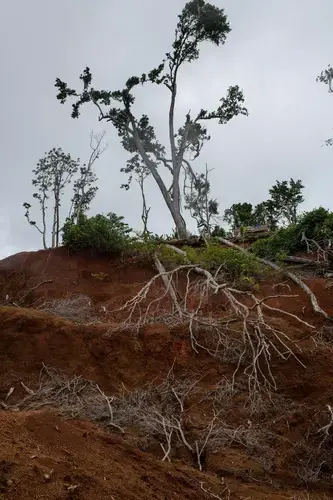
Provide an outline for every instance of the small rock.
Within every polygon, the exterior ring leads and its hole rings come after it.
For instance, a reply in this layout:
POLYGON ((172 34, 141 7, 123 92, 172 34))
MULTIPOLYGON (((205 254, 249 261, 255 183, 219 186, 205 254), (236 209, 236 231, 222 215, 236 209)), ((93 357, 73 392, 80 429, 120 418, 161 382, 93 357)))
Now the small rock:
POLYGON ((53 473, 53 470, 51 470, 50 473, 44 473, 44 475, 43 476, 45 481, 48 482, 51 480, 51 477, 53 473))

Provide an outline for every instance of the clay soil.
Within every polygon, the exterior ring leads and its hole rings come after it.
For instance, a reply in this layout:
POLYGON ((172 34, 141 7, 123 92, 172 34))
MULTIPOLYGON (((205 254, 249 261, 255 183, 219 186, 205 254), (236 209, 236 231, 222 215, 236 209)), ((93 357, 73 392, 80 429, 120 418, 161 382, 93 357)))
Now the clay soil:
MULTIPOLYGON (((201 393, 190 400, 186 430, 190 438, 194 436, 200 420, 211 414, 212 408, 203 396, 212 393, 221 381, 231 376, 235 368, 234 360, 222 362, 203 350, 196 353, 191 347, 187 329, 155 322, 135 332, 130 330, 112 333, 109 322, 119 320, 119 315, 109 312, 125 304, 156 272, 140 263, 82 254, 73 256, 61 248, 57 250, 21 253, 0 261, 0 411, 0 499, 35 499, 56 500, 204 499, 250 499, 297 500, 333 498, 333 428, 328 428, 324 445, 315 433, 331 420, 327 405, 333 405, 333 325, 314 314, 308 296, 290 282, 288 292, 298 297, 273 299, 269 305, 289 311, 315 326, 315 342, 306 328, 290 317, 271 314, 271 318, 293 341, 300 363, 294 358, 281 359, 272 353, 271 366, 278 386, 264 410, 251 414, 246 408, 247 384, 240 380, 236 398, 227 401, 222 420, 231 428, 253 429, 252 442, 232 443, 205 454, 199 472, 195 454, 175 444, 169 461, 162 461, 163 453, 158 439, 143 440, 135 426, 123 434, 114 428, 76 416, 64 415, 59 408, 45 404, 27 409, 20 405, 28 390, 37 391, 43 366, 50 367, 71 378, 79 376, 97 385, 109 396, 132 392, 164 380, 172 370, 176 381, 197 380, 201 393), (63 318, 42 306, 55 300, 78 296, 87 297, 91 311, 91 321, 74 322, 63 318)), ((316 278, 307 281, 325 311, 333 317, 333 288, 327 280, 316 278)), ((214 316, 223 310, 223 302, 216 296, 210 306, 214 316)), ((266 282, 261 285, 260 294, 270 295, 277 282, 266 282)))

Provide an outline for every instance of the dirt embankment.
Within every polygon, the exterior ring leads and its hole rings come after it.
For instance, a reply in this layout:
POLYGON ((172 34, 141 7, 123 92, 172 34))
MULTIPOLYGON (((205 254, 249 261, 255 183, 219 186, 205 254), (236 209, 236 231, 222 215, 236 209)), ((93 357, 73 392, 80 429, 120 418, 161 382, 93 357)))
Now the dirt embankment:
MULTIPOLYGON (((240 381, 235 399, 228 399, 225 392, 217 398, 216 391, 221 381, 231 377, 235 368, 234 359, 218 360, 205 350, 195 353, 190 342, 188 328, 158 323, 145 326, 138 331, 126 330, 116 333, 110 329, 111 311, 123 305, 154 275, 154 271, 131 263, 83 255, 70 256, 64 249, 19 254, 0 262, 0 373, 0 396, 5 408, 0 414, 0 498, 69 499, 192 499, 227 498, 244 499, 298 499, 308 487, 313 490, 309 498, 333 498, 329 478, 333 471, 329 450, 323 446, 325 453, 316 455, 319 443, 308 438, 329 421, 328 405, 332 404, 333 382, 332 348, 321 318, 314 316, 307 296, 291 283, 287 294, 297 294, 298 298, 276 298, 270 304, 298 315, 321 331, 320 342, 312 342, 308 331, 291 317, 271 317, 292 340, 300 362, 288 355, 284 360, 272 354, 271 366, 278 390, 273 392, 273 405, 268 405, 266 410, 250 415, 246 405, 247 384, 240 381), (16 411, 15 405, 27 395, 27 388, 36 391, 42 365, 64 372, 69 377, 80 376, 96 384, 108 395, 124 395, 147 388, 147 384, 159 385, 166 379, 172 367, 173 383, 196 381, 197 391, 187 404, 184 428, 193 454, 178 440, 172 451, 170 463, 161 461, 163 454, 158 436, 147 442, 147 437, 137 434, 133 422, 124 436, 113 427, 109 435, 89 421, 66 419, 36 403, 34 410, 16 411), (211 420, 212 408, 219 403, 219 420, 224 424, 223 445, 219 434, 219 444, 202 459, 202 472, 197 469, 195 447, 200 418, 211 420), (43 305, 52 301, 77 296, 88 297, 92 321, 73 322, 65 320, 43 305), (310 449, 308 465, 301 463, 307 441, 310 449), (319 465, 316 481, 309 481, 319 465), (230 433, 237 431, 237 439, 230 440, 230 433), (208 399, 213 391, 215 400, 208 399)), ((333 316, 333 294, 324 280, 318 279, 309 283, 323 308, 333 316)), ((261 292, 269 296, 279 283, 266 283, 261 292)), ((216 297, 210 305, 215 316, 222 306, 216 297)))

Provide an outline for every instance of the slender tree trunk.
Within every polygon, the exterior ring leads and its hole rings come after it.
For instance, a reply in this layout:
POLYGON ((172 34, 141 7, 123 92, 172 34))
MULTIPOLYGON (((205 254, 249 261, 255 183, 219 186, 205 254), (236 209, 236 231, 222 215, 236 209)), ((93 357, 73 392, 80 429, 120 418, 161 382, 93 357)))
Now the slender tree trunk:
POLYGON ((59 192, 57 196, 56 211, 56 247, 60 246, 59 245, 59 236, 60 226, 60 222, 59 217, 60 219, 59 209, 60 197, 59 192))
POLYGON ((149 233, 148 228, 148 220, 149 214, 151 207, 147 208, 146 198, 144 190, 144 177, 143 173, 141 173, 139 179, 139 183, 141 191, 142 201, 142 213, 141 217, 143 224, 143 235, 145 236, 149 233))
POLYGON ((151 173, 159 188, 167 206, 173 218, 176 227, 177 233, 179 238, 187 238, 187 230, 185 221, 181 215, 180 208, 179 204, 175 203, 171 198, 169 193, 154 163, 151 161, 144 148, 136 128, 136 126, 133 116, 131 122, 133 130, 133 134, 141 157, 147 167, 151 173))
POLYGON ((43 195, 42 206, 42 221, 43 227, 42 236, 43 246, 45 250, 47 249, 46 240, 46 209, 45 204, 46 198, 46 194, 44 191, 43 195))
POLYGON ((52 235, 52 248, 55 248, 57 245, 57 233, 59 226, 59 220, 58 222, 59 216, 59 188, 58 181, 56 178, 54 188, 54 205, 53 214, 52 235))
MULTIPOLYGON (((176 67, 174 72, 171 90, 171 99, 169 111, 169 137, 173 170, 172 200, 172 208, 170 211, 173 217, 176 227, 177 233, 179 238, 187 238, 187 230, 185 221, 181 214, 181 204, 180 181, 180 172, 183 158, 182 145, 177 153, 175 141, 174 119, 175 105, 177 93, 177 75, 178 67, 176 67)), ((185 130, 184 135, 185 136, 187 132, 185 130)))
POLYGON ((174 127, 174 118, 175 104, 177 92, 177 86, 176 82, 177 74, 176 70, 174 77, 174 81, 172 85, 172 89, 170 106, 169 111, 169 137, 173 170, 173 178, 172 195, 172 199, 175 211, 180 214, 180 188, 179 184, 180 172, 180 166, 178 161, 176 148, 174 134, 175 136, 174 127))
POLYGON ((52 236, 51 247, 54 248, 55 248, 55 242, 56 224, 56 202, 54 201, 53 215, 52 232, 52 236))
POLYGON ((209 208, 208 191, 207 184, 208 186, 208 167, 206 163, 205 178, 205 215, 206 219, 205 224, 206 222, 206 230, 209 235, 211 231, 210 226, 210 218, 211 216, 209 212, 209 208))

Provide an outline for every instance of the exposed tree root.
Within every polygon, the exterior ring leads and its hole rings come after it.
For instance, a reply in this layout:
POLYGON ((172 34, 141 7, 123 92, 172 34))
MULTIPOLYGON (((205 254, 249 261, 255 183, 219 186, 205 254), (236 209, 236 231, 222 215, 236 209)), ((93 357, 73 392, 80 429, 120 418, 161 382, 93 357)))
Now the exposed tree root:
MULTIPOLYGON (((265 259, 257 257, 253 254, 252 255, 264 265, 270 267, 274 270, 279 272, 284 275, 290 279, 300 287, 310 298, 313 309, 315 312, 321 315, 326 319, 333 320, 319 305, 316 297, 307 285, 297 276, 293 273, 279 266, 275 263, 265 259)), ((246 254, 250 253, 245 249, 223 238, 217 237, 216 239, 221 242, 230 247, 238 250, 246 254)))
MULTIPOLYGON (((213 274, 197 265, 187 264, 167 272, 156 255, 155 262, 158 273, 132 298, 117 311, 127 311, 128 316, 117 329, 125 330, 134 324, 136 330, 150 321, 152 310, 166 310, 167 297, 171 297, 172 309, 169 314, 178 318, 178 323, 187 326, 192 347, 195 352, 202 348, 211 355, 224 358, 226 351, 231 351, 236 366, 232 382, 234 386, 236 375, 242 367, 248 381, 249 405, 255 407, 256 401, 262 390, 269 392, 277 388, 271 365, 273 353, 285 361, 291 356, 305 368, 292 346, 301 350, 286 333, 272 321, 266 312, 273 311, 278 314, 291 317, 307 328, 313 329, 315 327, 296 315, 266 304, 267 300, 280 297, 296 297, 291 295, 274 295, 259 299, 253 292, 235 289, 222 281, 219 273, 213 274), (221 294, 222 303, 226 313, 221 317, 208 316, 205 307, 208 303, 210 295, 221 294), (186 275, 186 287, 184 297, 178 298, 176 289, 180 272, 186 275), (159 278, 163 281, 164 291, 160 291, 156 299, 156 289, 154 293, 155 298, 148 298, 150 289, 154 286, 159 278), (196 279, 193 275, 200 275, 196 279)), ((186 252, 169 245, 172 248, 186 258, 186 252)), ((167 460, 167 448, 164 448, 165 454, 167 460)))

